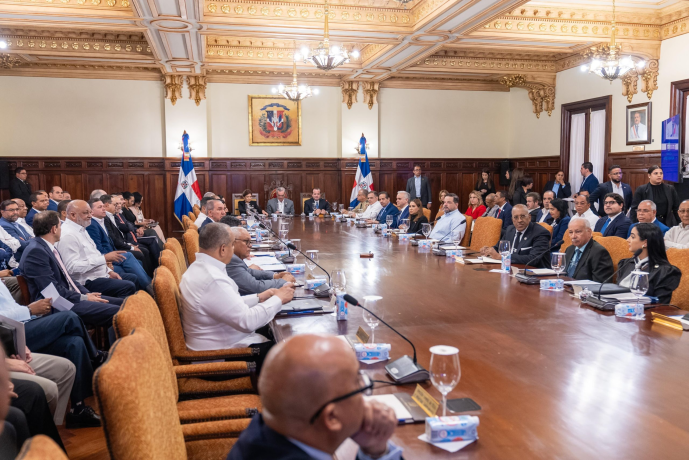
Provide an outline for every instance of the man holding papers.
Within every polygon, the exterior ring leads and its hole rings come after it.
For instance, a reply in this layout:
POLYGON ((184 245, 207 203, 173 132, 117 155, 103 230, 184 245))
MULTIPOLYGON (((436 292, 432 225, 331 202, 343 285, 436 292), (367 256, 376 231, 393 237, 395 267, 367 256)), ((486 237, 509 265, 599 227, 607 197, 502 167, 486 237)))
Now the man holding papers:
POLYGON ((588 280, 601 283, 610 278, 614 271, 613 263, 609 252, 601 245, 592 238, 592 230, 590 222, 585 218, 572 218, 568 227, 568 231, 573 244, 565 250, 566 257, 565 258, 567 264, 566 275, 577 280, 588 280))
POLYGON ((227 275, 237 284, 240 295, 258 294, 272 288, 279 289, 288 282, 294 282, 295 278, 289 272, 275 273, 268 270, 264 270, 256 265, 247 266, 245 260, 250 257, 251 245, 251 238, 249 232, 245 229, 241 227, 233 227, 232 229, 235 239, 234 250, 234 254, 230 262, 226 267, 227 275))

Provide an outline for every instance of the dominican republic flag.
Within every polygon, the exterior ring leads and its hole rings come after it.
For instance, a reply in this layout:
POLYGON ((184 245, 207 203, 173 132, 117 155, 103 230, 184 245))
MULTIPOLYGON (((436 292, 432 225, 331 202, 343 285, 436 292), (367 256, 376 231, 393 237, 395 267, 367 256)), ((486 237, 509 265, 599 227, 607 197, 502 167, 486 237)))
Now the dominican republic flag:
POLYGON ((192 211, 194 204, 200 204, 201 195, 194 169, 189 147, 189 136, 185 131, 183 135, 183 157, 181 162, 177 188, 175 197, 174 208, 175 215, 181 224, 184 215, 192 211))
POLYGON ((357 196, 359 189, 363 189, 367 192, 373 190, 373 181, 367 156, 366 147, 366 140, 362 133, 360 141, 360 147, 359 152, 360 156, 350 201, 350 207, 356 207, 358 203, 357 196))

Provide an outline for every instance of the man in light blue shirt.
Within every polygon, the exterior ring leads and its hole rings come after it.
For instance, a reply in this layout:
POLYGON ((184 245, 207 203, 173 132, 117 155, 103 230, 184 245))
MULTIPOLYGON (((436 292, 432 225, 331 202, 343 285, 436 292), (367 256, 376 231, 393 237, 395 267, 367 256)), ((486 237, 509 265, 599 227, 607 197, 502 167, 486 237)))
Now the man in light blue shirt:
POLYGON ((458 209, 459 198, 456 194, 450 193, 445 196, 443 204, 444 215, 439 219, 429 237, 429 238, 438 240, 442 242, 453 242, 453 233, 459 232, 455 237, 458 242, 463 238, 466 230, 466 219, 462 213, 458 209))

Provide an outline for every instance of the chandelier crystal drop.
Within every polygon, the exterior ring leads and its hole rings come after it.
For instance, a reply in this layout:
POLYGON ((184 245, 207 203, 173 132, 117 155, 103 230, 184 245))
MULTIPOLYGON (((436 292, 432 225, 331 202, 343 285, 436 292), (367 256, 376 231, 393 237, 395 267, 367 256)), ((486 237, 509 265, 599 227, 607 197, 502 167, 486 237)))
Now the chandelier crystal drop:
POLYGON ((613 17, 611 23, 611 39, 609 44, 600 45, 596 47, 588 49, 583 55, 585 58, 590 59, 590 63, 581 67, 582 71, 592 73, 611 82, 617 79, 622 78, 630 71, 636 67, 640 69, 646 64, 642 61, 635 63, 631 56, 621 57, 622 47, 616 43, 616 24, 615 1, 613 0, 613 17))
POLYGON ((350 56, 356 59, 359 55, 358 50, 353 50, 350 54, 344 46, 340 47, 330 45, 329 36, 329 8, 326 0, 324 11, 325 15, 324 36, 323 41, 319 43, 317 47, 312 49, 305 47, 301 50, 305 63, 310 63, 314 65, 319 69, 325 71, 331 70, 341 65, 349 62, 350 56))
POLYGON ((290 85, 279 84, 278 88, 272 88, 272 92, 279 94, 285 98, 292 101, 298 101, 310 97, 315 94, 318 94, 318 89, 311 90, 308 84, 298 84, 297 79, 296 61, 301 57, 299 55, 295 50, 293 62, 293 79, 290 85))

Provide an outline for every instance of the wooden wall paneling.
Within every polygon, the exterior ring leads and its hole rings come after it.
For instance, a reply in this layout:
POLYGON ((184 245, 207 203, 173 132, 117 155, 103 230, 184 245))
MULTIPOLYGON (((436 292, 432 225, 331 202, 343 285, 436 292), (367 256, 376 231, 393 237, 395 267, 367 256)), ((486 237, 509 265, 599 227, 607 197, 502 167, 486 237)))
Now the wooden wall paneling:
MULTIPOLYGON (((214 172, 210 171, 208 175, 210 190, 224 197, 231 198, 231 193, 228 193, 228 190, 232 190, 229 185, 231 175, 227 174, 224 172, 214 172)), ((232 204, 227 208, 232 212, 232 204)), ((202 197, 204 192, 202 190, 202 197)), ((225 203, 227 204, 227 198, 225 203)))
MULTIPOLYGON (((126 176, 127 180, 126 185, 126 191, 133 192, 138 190, 143 196, 145 192, 145 174, 129 173, 126 176)), ((110 192, 113 190, 106 189, 106 191, 110 192)))
POLYGON ((40 182, 41 184, 41 189, 47 191, 48 193, 53 186, 58 186, 62 187, 62 175, 59 170, 54 172, 52 171, 47 173, 42 177, 40 182))
MULTIPOLYGON (((165 174, 161 172, 159 173, 150 173, 145 175, 146 191, 144 196, 143 213, 145 217, 157 221, 161 225, 168 221, 167 212, 168 214, 170 206, 159 206, 159 201, 164 203, 173 201, 174 197, 166 188, 165 183, 165 174)), ((168 235, 166 227, 162 227, 166 236, 168 235)))
POLYGON ((452 171, 454 172, 445 172, 445 179, 443 189, 447 190, 451 193, 456 193, 461 190, 461 186, 460 173, 452 171))
MULTIPOLYGON (((92 173, 88 172, 84 172, 84 182, 85 186, 82 190, 81 196, 72 195, 72 199, 83 199, 88 200, 90 192, 96 189, 104 189, 107 187, 107 183, 105 183, 104 177, 108 175, 102 171, 94 170, 92 173)), ((120 187, 119 191, 122 191, 123 182, 120 187)))
POLYGON ((302 212, 302 208, 300 198, 300 194, 303 189, 302 186, 302 172, 293 172, 289 171, 285 176, 285 186, 287 187, 291 186, 291 192, 288 188, 287 193, 288 198, 294 202, 295 212, 300 214, 302 212))
POLYGON ((469 195, 475 188, 477 177, 477 173, 466 172, 461 174, 462 187, 458 194, 459 198, 459 208, 460 212, 464 212, 468 206, 469 195))
POLYGON ((250 186, 248 187, 253 193, 255 195, 259 197, 259 205, 263 210, 265 206, 265 199, 264 186, 266 178, 266 174, 260 173, 262 174, 250 174, 249 180, 250 186))
POLYGON ((230 175, 230 183, 228 184, 227 195, 225 196, 231 196, 232 193, 240 193, 247 188, 249 183, 247 179, 248 175, 247 173, 235 173, 230 175))
POLYGON ((63 175, 64 179, 62 185, 63 191, 69 192, 72 199, 76 199, 76 196, 82 196, 83 190, 83 177, 82 173, 67 173, 63 175))

